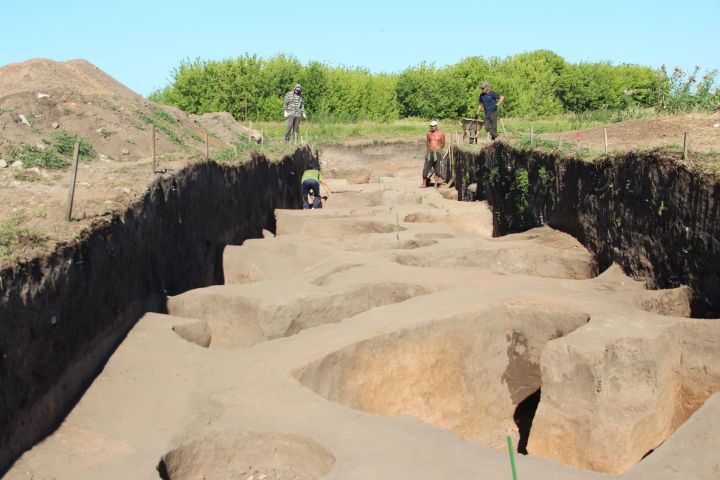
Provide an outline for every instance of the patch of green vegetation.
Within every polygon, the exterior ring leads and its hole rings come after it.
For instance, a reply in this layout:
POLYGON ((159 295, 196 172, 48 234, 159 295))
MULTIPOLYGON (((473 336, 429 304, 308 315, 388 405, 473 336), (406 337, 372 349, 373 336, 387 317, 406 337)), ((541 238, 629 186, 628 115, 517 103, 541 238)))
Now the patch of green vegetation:
POLYGON ((0 223, 0 265, 17 262, 21 255, 21 252, 26 249, 40 246, 46 242, 47 238, 38 230, 25 227, 26 219, 22 218, 12 218, 0 223))
POLYGON ((499 167, 495 166, 496 167, 492 167, 488 173, 488 181, 492 186, 496 186, 499 184, 500 178, 500 171, 499 167))
POLYGON ((215 153, 213 159, 220 162, 231 162, 237 160, 237 154, 234 148, 224 148, 215 153))
POLYGON ((29 182, 36 182, 41 180, 41 176, 37 173, 33 171, 22 170, 13 173, 13 177, 15 180, 29 182))
POLYGON ((99 134, 102 138, 107 139, 118 132, 114 131, 107 130, 103 128, 104 129, 101 129, 99 134))
POLYGON ((171 115, 161 109, 151 106, 149 115, 142 111, 136 112, 146 125, 153 124, 158 132, 163 134, 173 143, 182 146, 184 145, 177 132, 177 123, 171 115))
POLYGON ((552 173, 548 172, 544 166, 541 166, 538 170, 538 176, 543 186, 547 188, 551 186, 554 181, 554 177, 552 173))
MULTIPOLYGON (((24 168, 38 167, 50 170, 64 170, 70 165, 70 161, 74 150, 74 146, 77 137, 71 135, 66 132, 60 132, 51 140, 44 140, 47 148, 42 148, 25 144, 21 144, 17 146, 12 146, 7 149, 7 155, 11 161, 21 161, 24 168)), ((80 146, 79 148, 81 159, 91 159, 95 157, 96 153, 92 145, 84 139, 80 139, 80 146)))
POLYGON ((529 173, 527 169, 521 168, 516 171, 516 175, 514 187, 517 193, 516 206, 516 210, 519 217, 524 218, 525 214, 529 205, 529 173))
POLYGON ((25 144, 15 147, 10 147, 7 151, 8 157, 13 161, 21 161, 25 168, 35 167, 35 166, 52 170, 59 170, 67 168, 70 164, 69 161, 58 154, 55 149, 49 148, 44 150, 25 144))
POLYGON ((52 145, 55 150, 62 155, 69 156, 73 155, 75 142, 79 140, 80 144, 79 147, 79 152, 80 156, 89 159, 95 158, 97 154, 91 143, 83 138, 72 135, 65 131, 61 131, 55 135, 52 141, 52 145))
POLYGON ((156 117, 169 123, 174 123, 174 124, 178 123, 176 119, 169 113, 161 108, 151 107, 151 114, 156 117))

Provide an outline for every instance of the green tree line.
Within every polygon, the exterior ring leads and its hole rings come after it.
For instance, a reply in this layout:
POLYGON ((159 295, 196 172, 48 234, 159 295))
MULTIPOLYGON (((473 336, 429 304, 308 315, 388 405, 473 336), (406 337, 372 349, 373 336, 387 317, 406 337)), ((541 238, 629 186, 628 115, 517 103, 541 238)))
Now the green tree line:
POLYGON ((404 117, 453 118, 474 116, 481 81, 489 81, 495 91, 506 96, 502 114, 509 116, 535 117, 562 113, 652 107, 670 112, 710 110, 720 104, 720 92, 713 88, 716 71, 708 72, 698 80, 699 68, 690 76, 676 68, 671 75, 663 68, 657 70, 643 66, 602 62, 571 63, 551 51, 539 50, 501 58, 469 57, 455 64, 440 68, 426 62, 410 67, 398 74, 375 74, 366 69, 327 65, 314 61, 304 65, 294 57, 281 54, 268 59, 249 55, 219 61, 187 60, 174 69, 168 86, 151 94, 149 99, 178 107, 186 112, 199 114, 225 110, 240 119, 261 120, 281 120, 283 95, 296 83, 301 83, 308 113, 315 119, 388 121, 404 117))

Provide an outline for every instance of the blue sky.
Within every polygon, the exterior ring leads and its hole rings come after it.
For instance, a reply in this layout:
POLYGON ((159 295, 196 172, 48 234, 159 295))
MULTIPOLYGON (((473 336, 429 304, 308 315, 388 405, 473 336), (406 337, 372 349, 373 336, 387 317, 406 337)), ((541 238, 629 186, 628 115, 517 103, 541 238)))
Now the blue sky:
POLYGON ((172 69, 184 58, 222 59, 250 53, 266 58, 278 53, 292 54, 304 63, 316 59, 332 65, 363 66, 375 72, 398 72, 424 61, 446 66, 472 55, 501 56, 547 48, 573 62, 609 60, 615 63, 634 63, 656 67, 665 64, 690 69, 698 63, 703 69, 720 68, 720 0, 698 0, 691 2, 608 0, 600 2, 565 1, 545 2, 512 0, 487 4, 479 2, 384 1, 338 2, 272 0, 248 3, 216 0, 194 1, 0 0, 0 65, 41 57, 59 60, 85 58, 144 96, 168 83, 172 69))

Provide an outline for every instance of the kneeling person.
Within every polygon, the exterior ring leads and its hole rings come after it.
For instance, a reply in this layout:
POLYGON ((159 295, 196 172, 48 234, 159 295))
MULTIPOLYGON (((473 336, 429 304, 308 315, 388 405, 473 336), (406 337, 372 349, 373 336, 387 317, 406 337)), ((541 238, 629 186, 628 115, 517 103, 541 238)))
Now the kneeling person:
POLYGON ((325 182, 323 176, 317 166, 318 165, 310 165, 310 169, 306 170, 303 174, 302 179, 302 193, 303 209, 320 208, 321 206, 321 195, 320 186, 324 187, 327 197, 331 193, 329 188, 325 182), (311 191, 313 192, 312 203, 307 199, 311 191))

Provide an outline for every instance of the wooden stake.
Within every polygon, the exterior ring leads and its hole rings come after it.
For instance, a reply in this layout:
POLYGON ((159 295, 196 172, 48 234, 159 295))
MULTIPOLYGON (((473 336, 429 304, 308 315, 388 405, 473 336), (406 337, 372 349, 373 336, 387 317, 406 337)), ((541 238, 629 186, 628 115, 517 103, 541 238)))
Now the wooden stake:
POLYGON ((535 126, 531 125, 530 134, 530 144, 531 148, 534 148, 534 127, 535 126))
POLYGON ((558 142, 558 150, 562 150, 562 139, 559 139, 558 142))
POLYGON ((250 121, 249 124, 248 138, 249 142, 252 142, 252 121, 250 121))
POLYGON ((604 152, 607 156, 608 152, 608 137, 607 128, 604 128, 604 152))
POLYGON ((684 132, 683 149, 683 159, 685 159, 685 161, 688 157, 688 133, 686 132, 684 132))
POLYGON ((504 122, 502 118, 500 118, 500 120, 503 130, 503 135, 506 139, 507 137, 507 132, 505 127, 504 122))
POLYGON ((156 136, 155 125, 151 123, 151 147, 152 163, 153 173, 154 175, 156 171, 157 172, 156 149, 156 136))
POLYGON ((247 93, 245 94, 244 103, 244 121, 247 121, 248 115, 248 102, 247 93))
POLYGON ((72 213, 74 198, 75 186, 76 182, 78 165, 79 155, 79 148, 80 142, 76 141, 74 146, 73 157, 73 162, 71 168, 71 177, 69 187, 67 204, 66 213, 66 218, 69 223, 72 219, 72 213))
POLYGON ((205 161, 209 161, 209 136, 207 131, 205 131, 205 161))

